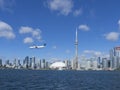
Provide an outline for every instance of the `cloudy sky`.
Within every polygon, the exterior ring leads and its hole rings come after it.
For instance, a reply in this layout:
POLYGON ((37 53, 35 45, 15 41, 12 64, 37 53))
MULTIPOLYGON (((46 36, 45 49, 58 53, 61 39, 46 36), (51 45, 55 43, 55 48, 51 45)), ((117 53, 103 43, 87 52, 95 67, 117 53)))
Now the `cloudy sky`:
POLYGON ((52 59, 50 58, 67 59, 65 58, 70 59, 74 57, 75 51, 74 42, 75 44, 75 32, 76 28, 78 29, 79 49, 79 56, 85 55, 88 56, 97 56, 109 54, 109 50, 114 47, 120 45, 120 0, 0 0, 0 58, 10 59, 19 58, 23 58, 28 55, 29 56, 35 56, 41 58, 52 59), (45 42, 47 45, 45 48, 41 49, 29 49, 29 46, 34 45, 40 45, 44 44, 45 42))

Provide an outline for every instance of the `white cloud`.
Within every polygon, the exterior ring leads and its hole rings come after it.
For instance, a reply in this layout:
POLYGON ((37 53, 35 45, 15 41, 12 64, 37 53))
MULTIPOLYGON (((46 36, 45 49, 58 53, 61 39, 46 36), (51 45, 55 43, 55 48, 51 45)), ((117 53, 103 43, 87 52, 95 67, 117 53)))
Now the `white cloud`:
POLYGON ((117 41, 119 39, 119 35, 120 35, 118 32, 111 32, 109 33, 104 35, 107 40, 113 41, 117 41))
POLYGON ((118 20, 118 25, 120 25, 120 20, 118 20))
POLYGON ((34 41, 31 37, 27 37, 24 39, 24 43, 33 43, 34 41))
POLYGON ((120 20, 118 20, 119 29, 120 31, 120 20))
POLYGON ((14 7, 15 1, 16 0, 0 0, 0 9, 4 11, 10 11, 11 12, 13 5, 14 7))
POLYGON ((41 30, 39 29, 35 29, 34 31, 33 29, 32 36, 34 37, 38 40, 41 40, 41 30))
POLYGON ((68 15, 72 10, 73 6, 73 4, 72 0, 48 0, 48 5, 51 10, 60 12, 60 13, 64 15, 68 15))
POLYGON ((22 26, 21 28, 20 26, 19 33, 21 34, 32 33, 33 31, 34 30, 30 27, 29 27, 25 26, 27 27, 22 26))
POLYGON ((15 38, 15 33, 14 35, 12 27, 8 24, 2 21, 0 21, 0 37, 4 37, 8 39, 12 39, 15 38))
POLYGON ((86 25, 79 25, 78 29, 85 31, 89 31, 91 29, 86 25))
POLYGON ((22 26, 21 28, 20 26, 19 33, 22 34, 30 34, 32 38, 33 37, 34 39, 38 39, 36 40, 40 41, 42 37, 41 36, 41 30, 39 29, 34 29, 30 27, 26 26, 22 26))
POLYGON ((89 54, 94 56, 98 56, 97 57, 102 55, 102 53, 98 51, 90 50, 84 50, 83 53, 85 54, 89 54))
POLYGON ((82 14, 82 9, 77 9, 79 10, 75 10, 73 13, 74 16, 77 16, 82 14))

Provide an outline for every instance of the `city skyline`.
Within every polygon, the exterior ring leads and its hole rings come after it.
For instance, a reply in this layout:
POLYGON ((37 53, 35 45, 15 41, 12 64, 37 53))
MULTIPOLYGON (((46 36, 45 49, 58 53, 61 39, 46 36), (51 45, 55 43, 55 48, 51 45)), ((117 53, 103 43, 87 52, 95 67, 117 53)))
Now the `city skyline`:
POLYGON ((30 0, 32 1, 23 0, 17 1, 19 0, 0 0, 0 39, 1 43, 0 48, 0 58, 6 59, 4 60, 17 58, 24 59, 25 56, 34 56, 39 58, 54 59, 62 59, 60 60, 69 59, 73 59, 75 56, 75 37, 76 27, 78 30, 78 38, 79 42, 78 49, 78 56, 84 56, 85 54, 86 57, 99 56, 103 55, 108 56, 109 52, 110 49, 116 46, 119 46, 120 26, 120 15, 119 11, 120 6, 119 5, 120 1, 118 0, 112 1, 114 0, 97 1, 99 0, 75 0, 77 1, 71 0, 35 0, 37 1, 30 0), (29 46, 34 45, 40 45, 44 44, 45 43, 48 45, 44 48, 40 49, 29 49, 29 46))
POLYGON ((11 69, 9 68, 14 69, 25 69, 40 70, 56 70, 54 69, 59 70, 114 70, 119 69, 119 64, 118 66, 119 60, 114 59, 110 60, 106 58, 99 57, 95 58, 91 58, 87 59, 83 58, 84 59, 80 61, 82 62, 75 63, 79 65, 77 66, 76 67, 74 60, 69 60, 59 61, 49 62, 44 59, 36 59, 36 57, 31 57, 27 56, 23 59, 25 60, 15 59, 14 60, 12 63, 10 60, 6 60, 4 64, 2 61, 2 59, 0 59, 0 69, 4 69, 6 68, 11 69), (114 69, 113 67, 114 65, 114 69))

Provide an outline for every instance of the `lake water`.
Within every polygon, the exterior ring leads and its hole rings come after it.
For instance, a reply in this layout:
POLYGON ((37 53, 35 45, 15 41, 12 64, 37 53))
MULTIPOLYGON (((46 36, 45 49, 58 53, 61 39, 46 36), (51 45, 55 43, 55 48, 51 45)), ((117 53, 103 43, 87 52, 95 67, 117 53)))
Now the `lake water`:
POLYGON ((120 71, 61 71, 43 70, 0 70, 0 90, 120 90, 120 71))

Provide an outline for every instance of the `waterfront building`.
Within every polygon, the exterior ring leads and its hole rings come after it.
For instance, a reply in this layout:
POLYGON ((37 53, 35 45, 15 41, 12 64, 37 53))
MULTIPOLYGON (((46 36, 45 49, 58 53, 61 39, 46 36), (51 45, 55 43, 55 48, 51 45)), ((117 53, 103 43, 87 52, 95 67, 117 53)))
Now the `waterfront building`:
POLYGON ((50 65, 50 63, 48 62, 46 62, 46 67, 44 68, 49 69, 50 65))
POLYGON ((30 58, 29 62, 30 60, 29 65, 31 69, 32 66, 32 58, 30 58))
POLYGON ((66 60, 62 62, 66 63, 65 64, 68 70, 69 64, 68 60, 66 60))
POLYGON ((90 60, 86 60, 85 69, 86 70, 91 70, 92 69, 92 65, 90 60))
POLYGON ((69 59, 68 62, 68 69, 72 69, 72 64, 71 66, 72 63, 69 59))
POLYGON ((103 70, 107 70, 108 68, 108 62, 107 58, 102 58, 102 64, 103 68, 102 66, 103 70))
POLYGON ((110 60, 107 58, 102 58, 102 64, 103 68, 102 66, 103 70, 109 70, 110 68, 110 60))
MULTIPOLYGON (((86 70, 87 64, 90 65, 87 63, 88 59, 84 56, 83 56, 81 57, 80 58, 80 62, 79 60, 80 64, 80 69, 82 70, 86 70)), ((88 65, 88 67, 89 67, 89 66, 88 65)))
POLYGON ((18 59, 18 66, 21 66, 20 59, 18 59))
POLYGON ((9 60, 6 60, 5 65, 10 65, 10 64, 9 60))
POLYGON ((18 69, 22 68, 21 67, 20 64, 21 66, 20 61, 21 60, 15 59, 14 58, 13 64, 13 68, 18 69))
POLYGON ((37 69, 41 69, 41 60, 38 60, 36 64, 37 69))
POLYGON ((36 68, 35 61, 35 57, 32 57, 32 63, 31 68, 34 69, 36 68))
POLYGON ((5 67, 9 68, 10 67, 10 63, 9 60, 6 60, 5 63, 5 67))
POLYGON ((81 70, 80 63, 78 63, 78 67, 77 70, 81 70))
POLYGON ((74 69, 74 58, 71 62, 71 68, 74 69))
POLYGON ((46 65, 46 62, 44 58, 41 62, 41 68, 44 69, 45 69, 46 65))
POLYGON ((98 63, 97 58, 89 58, 91 59, 86 59, 83 64, 85 64, 85 70, 98 70, 98 63))
POLYGON ((100 57, 99 56, 97 60, 98 64, 98 69, 100 69, 101 71, 102 67, 102 58, 100 57))
POLYGON ((18 67, 18 59, 15 58, 13 62, 13 66, 16 67, 18 67))
POLYGON ((111 69, 114 69, 112 70, 119 68, 120 66, 120 47, 114 47, 114 48, 110 50, 110 65, 111 69))
POLYGON ((16 59, 14 59, 13 61, 13 65, 15 68, 16 64, 16 59))
POLYGON ((65 63, 66 67, 66 69, 70 69, 73 68, 73 64, 74 60, 72 62, 69 60, 64 60, 63 62, 65 63))
POLYGON ((25 68, 29 68, 30 67, 30 63, 29 58, 27 55, 23 61, 23 67, 25 68))
POLYGON ((0 59, 0 68, 2 65, 2 59, 0 59))
POLYGON ((97 70, 98 68, 98 63, 96 59, 92 61, 92 70, 97 70))

